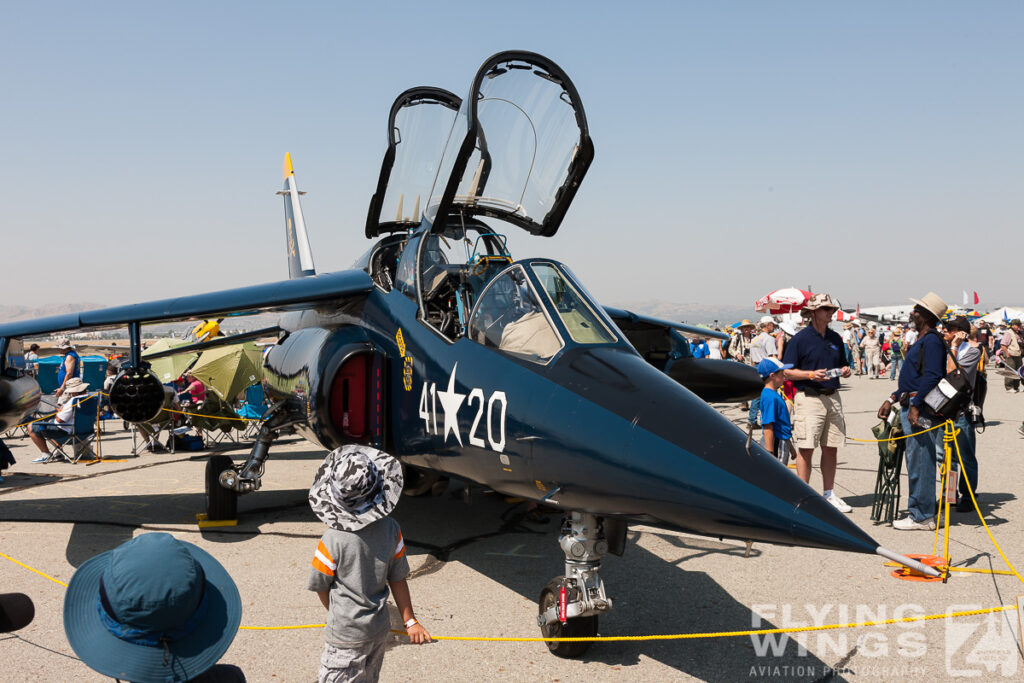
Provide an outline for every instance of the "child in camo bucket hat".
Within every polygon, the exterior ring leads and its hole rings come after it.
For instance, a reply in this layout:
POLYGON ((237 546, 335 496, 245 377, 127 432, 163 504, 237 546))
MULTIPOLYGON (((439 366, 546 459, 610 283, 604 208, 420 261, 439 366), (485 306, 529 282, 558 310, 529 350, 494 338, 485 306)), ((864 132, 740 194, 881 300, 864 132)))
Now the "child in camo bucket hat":
POLYGON ((379 450, 367 446, 347 445, 329 452, 318 470, 308 496, 311 508, 320 520, 330 527, 342 531, 355 531, 389 515, 398 503, 404 483, 401 465, 395 458, 379 450))
POLYGON ((366 446, 346 445, 329 453, 318 470, 309 494, 310 505, 315 513, 328 527, 316 547, 306 585, 307 590, 316 592, 328 613, 318 679, 322 683, 378 680, 391 628, 387 599, 392 595, 410 641, 418 644, 430 641, 430 635, 415 617, 407 580, 410 570, 400 526, 390 514, 397 504, 403 485, 402 466, 390 455, 366 446))

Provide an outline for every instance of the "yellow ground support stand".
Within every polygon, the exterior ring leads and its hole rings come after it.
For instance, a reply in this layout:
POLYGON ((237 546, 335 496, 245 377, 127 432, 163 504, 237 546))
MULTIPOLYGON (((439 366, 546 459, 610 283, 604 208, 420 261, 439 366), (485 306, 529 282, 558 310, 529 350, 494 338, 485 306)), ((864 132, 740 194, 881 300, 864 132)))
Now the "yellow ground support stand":
POLYGON ((206 513, 197 513, 196 516, 197 524, 199 528, 207 528, 222 527, 237 526, 239 520, 209 520, 206 513))

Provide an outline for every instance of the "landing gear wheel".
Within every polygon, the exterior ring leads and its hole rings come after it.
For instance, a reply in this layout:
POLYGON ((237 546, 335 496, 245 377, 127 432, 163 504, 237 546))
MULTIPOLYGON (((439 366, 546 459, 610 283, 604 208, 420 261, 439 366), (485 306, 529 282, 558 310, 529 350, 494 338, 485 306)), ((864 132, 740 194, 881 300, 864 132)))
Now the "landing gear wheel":
MULTIPOLYGON (((563 624, 557 620, 541 628, 542 636, 546 638, 579 637, 593 637, 597 635, 598 629, 598 615, 569 619, 563 624)), ((590 648, 591 642, 557 642, 547 641, 546 645, 551 653, 562 658, 575 658, 584 654, 590 648)), ((551 580, 541 592, 539 600, 539 612, 542 616, 546 611, 558 605, 560 600, 560 590, 565 578, 560 576, 551 580)), ((577 597, 578 590, 574 588, 569 588, 567 597, 570 603, 577 597)))
POLYGON ((233 468, 233 459, 226 455, 212 455, 207 462, 205 478, 206 506, 207 519, 211 521, 226 520, 233 520, 237 518, 237 492, 223 487, 219 482, 220 474, 224 471, 233 468))

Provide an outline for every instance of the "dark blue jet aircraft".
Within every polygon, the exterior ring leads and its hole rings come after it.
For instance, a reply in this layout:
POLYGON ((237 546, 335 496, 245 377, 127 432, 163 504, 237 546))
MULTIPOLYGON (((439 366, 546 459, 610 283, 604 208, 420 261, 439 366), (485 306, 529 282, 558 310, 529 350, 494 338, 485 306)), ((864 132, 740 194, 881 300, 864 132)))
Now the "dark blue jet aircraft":
MULTIPOLYGON (((290 279, 251 287, 0 325, 0 432, 21 419, 38 402, 39 388, 22 370, 22 338, 57 331, 128 326, 132 354, 110 393, 114 410, 127 421, 148 421, 159 412, 164 390, 140 357, 141 324, 283 311, 278 327, 175 349, 186 352, 276 332, 279 340, 264 353, 264 387, 273 404, 246 462, 237 464, 225 455, 212 456, 207 467, 207 509, 211 519, 234 517, 236 496, 259 489, 270 446, 281 432, 294 430, 328 450, 352 442, 385 449, 405 463, 409 491, 428 490, 438 477, 454 477, 565 510, 560 540, 566 571, 541 592, 539 623, 546 636, 595 635, 598 615, 612 608, 598 571, 604 554, 623 552, 628 521, 712 536, 879 554, 935 575, 934 571, 884 549, 706 402, 742 399, 761 388, 755 372, 734 362, 690 358, 684 335, 709 332, 599 306, 568 266, 548 258, 512 259, 501 230, 522 229, 537 236, 554 237, 594 156, 582 102, 568 76, 553 61, 529 52, 502 52, 487 60, 477 72, 465 100, 438 88, 414 88, 401 94, 389 112, 389 144, 364 230, 374 243, 350 271, 316 275, 290 163, 286 158, 284 194, 290 279)), ((586 649, 586 643, 550 643, 554 654, 573 657, 586 649)))

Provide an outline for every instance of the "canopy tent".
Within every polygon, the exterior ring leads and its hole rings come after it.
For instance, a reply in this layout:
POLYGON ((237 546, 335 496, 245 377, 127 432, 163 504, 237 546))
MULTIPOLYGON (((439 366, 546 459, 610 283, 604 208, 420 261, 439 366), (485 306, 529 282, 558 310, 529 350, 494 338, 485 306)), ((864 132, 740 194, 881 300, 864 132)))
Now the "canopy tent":
MULTIPOLYGON (((180 354, 164 357, 151 361, 151 369, 161 383, 171 383, 179 378, 197 358, 198 354, 193 352, 180 354)), ((163 338, 156 341, 142 352, 143 360, 148 355, 182 346, 189 343, 181 340, 163 338)))
POLYGON ((192 374, 227 403, 233 403, 236 397, 249 386, 260 381, 262 376, 261 365, 261 351, 254 342, 245 343, 215 348, 203 352, 191 370, 192 374))
POLYGON ((1008 307, 1002 307, 985 315, 979 319, 994 324, 1003 323, 1007 323, 1015 318, 1020 319, 1024 319, 1024 310, 1008 307))

